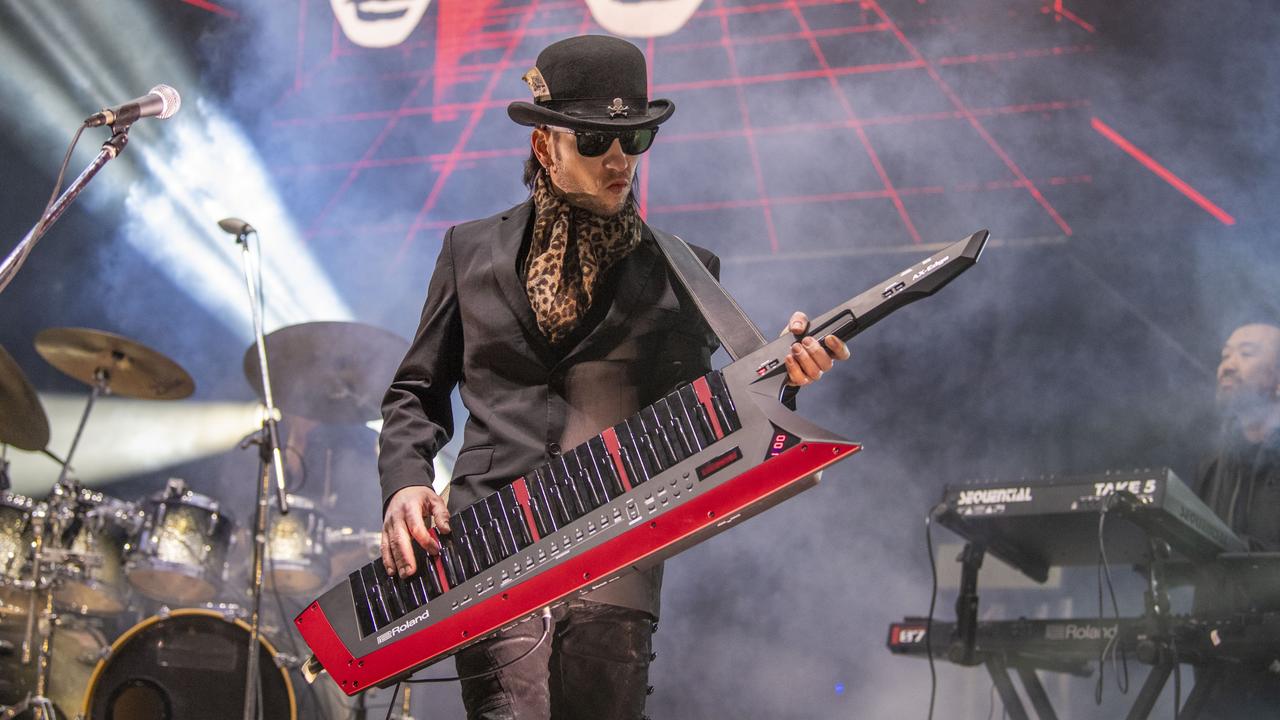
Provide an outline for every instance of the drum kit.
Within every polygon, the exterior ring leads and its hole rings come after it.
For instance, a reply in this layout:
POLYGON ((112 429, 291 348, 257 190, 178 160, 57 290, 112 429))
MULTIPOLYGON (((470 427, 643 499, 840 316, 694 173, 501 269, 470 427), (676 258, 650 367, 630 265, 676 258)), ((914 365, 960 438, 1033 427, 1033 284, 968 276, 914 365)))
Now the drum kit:
MULTIPOLYGON (((75 451, 95 402, 105 396, 177 401, 194 393, 194 381, 178 364, 154 349, 115 334, 80 328, 55 328, 38 333, 34 348, 51 366, 91 388, 87 404, 65 459, 49 452, 50 425, 36 392, 13 358, 0 347, 0 720, 19 717, 154 720, 203 717, 239 717, 246 677, 257 666, 259 717, 296 718, 298 710, 292 678, 299 659, 276 650, 291 629, 286 617, 263 623, 260 635, 246 623, 245 532, 233 518, 233 508, 174 479, 148 497, 126 501, 81 484, 73 468, 75 451), (10 448, 47 454, 63 468, 44 499, 11 493, 6 454, 10 448), (259 655, 249 664, 249 644, 257 636, 259 655)), ((358 323, 318 322, 287 327, 265 336, 273 372, 283 380, 275 386, 275 402, 286 416, 323 424, 363 423, 377 417, 380 398, 408 343, 392 333, 358 323)), ((370 559, 377 553, 377 530, 331 526, 328 518, 340 498, 326 487, 322 497, 289 494, 288 514, 272 513, 266 526, 264 587, 280 596, 304 603, 328 581, 333 557, 370 559)), ((246 376, 262 397, 257 349, 251 345, 244 358, 246 376)), ((378 494, 376 480, 368 477, 368 493, 378 494)))

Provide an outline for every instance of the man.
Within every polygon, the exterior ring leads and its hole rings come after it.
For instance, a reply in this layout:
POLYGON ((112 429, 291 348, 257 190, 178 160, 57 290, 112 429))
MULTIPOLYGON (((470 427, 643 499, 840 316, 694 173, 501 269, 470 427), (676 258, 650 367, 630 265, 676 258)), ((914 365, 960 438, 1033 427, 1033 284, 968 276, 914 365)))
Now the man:
POLYGON ((1248 324, 1236 329, 1225 343, 1217 373, 1216 403, 1222 420, 1221 446, 1215 456, 1208 460, 1199 475, 1198 493, 1214 511, 1255 550, 1280 551, 1280 445, 1277 433, 1280 428, 1280 327, 1263 324, 1248 324))
MULTIPOLYGON (((1247 324, 1232 331, 1223 348, 1217 372, 1216 404, 1221 418, 1221 431, 1218 450, 1202 464, 1195 487, 1201 499, 1256 551, 1280 551, 1280 327, 1266 324, 1247 324)), ((1214 679, 1212 674, 1197 673, 1197 681, 1213 683, 1201 718, 1280 718, 1280 675, 1261 667, 1231 667, 1214 679)), ((1238 612, 1280 611, 1280 578, 1274 577, 1274 565, 1264 565, 1262 573, 1217 575, 1201 582, 1195 597, 1195 612, 1212 617, 1226 617, 1238 612)))
MULTIPOLYGON (((648 100, 645 58, 630 42, 604 36, 583 36, 551 44, 525 76, 535 102, 512 102, 507 113, 517 124, 534 127, 525 178, 533 194, 529 201, 488 219, 456 226, 446 233, 416 336, 384 400, 380 468, 384 500, 383 561, 388 572, 414 573, 413 542, 434 554, 439 549, 427 533, 427 517, 444 533, 449 530, 449 511, 468 505, 631 414, 675 388, 708 372, 716 341, 668 269, 654 238, 657 232, 640 220, 631 192, 637 162, 675 106, 668 100, 648 100), (469 414, 462 447, 454 467, 448 507, 431 489, 431 459, 453 433, 449 395, 456 384, 469 414)), ((463 682, 463 701, 471 718, 640 718, 645 703, 652 625, 658 616, 661 567, 627 576, 556 611, 554 638, 531 656, 500 671, 463 682)), ((458 653, 456 663, 460 676, 484 674, 528 651, 541 634, 539 624, 528 622, 458 653)), ((792 385, 807 385, 849 353, 837 337, 796 342, 786 364, 792 385)), ((696 256, 715 274, 720 264, 711 252, 695 247, 696 256)), ((808 319, 796 312, 787 328, 802 337, 808 319)))

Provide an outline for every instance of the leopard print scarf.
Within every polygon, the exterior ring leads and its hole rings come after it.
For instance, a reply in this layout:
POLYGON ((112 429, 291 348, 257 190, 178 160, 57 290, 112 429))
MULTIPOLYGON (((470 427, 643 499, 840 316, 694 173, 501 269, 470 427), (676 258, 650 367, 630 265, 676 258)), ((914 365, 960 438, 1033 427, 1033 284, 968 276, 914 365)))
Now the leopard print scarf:
POLYGON ((642 222, 633 202, 628 202, 615 216, 603 217, 572 205, 554 191, 544 171, 536 179, 533 195, 535 214, 531 242, 525 261, 525 280, 526 292, 540 329, 554 347, 571 334, 591 306, 595 290, 608 269, 639 245, 642 235, 642 222))

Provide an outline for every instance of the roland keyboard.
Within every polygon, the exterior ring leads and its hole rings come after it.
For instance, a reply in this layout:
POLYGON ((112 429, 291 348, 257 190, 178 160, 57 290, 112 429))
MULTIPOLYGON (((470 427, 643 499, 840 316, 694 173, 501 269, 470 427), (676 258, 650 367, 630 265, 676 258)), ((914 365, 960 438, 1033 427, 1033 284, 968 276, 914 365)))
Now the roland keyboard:
MULTIPOLYGON (((309 605, 295 619, 296 626, 313 653, 309 668, 323 667, 347 695, 394 682, 469 645, 570 598, 595 590, 630 572, 656 563, 816 484, 818 471, 857 452, 860 447, 786 409, 780 400, 786 377, 783 361, 793 340, 789 335, 757 347, 723 368, 681 387, 650 406, 451 516, 451 534, 437 535, 442 553, 428 557, 419 549, 417 574, 406 580, 388 576, 378 559, 361 567, 309 605)), ((988 236, 982 230, 909 268, 811 321, 812 336, 833 334, 846 341, 903 305, 933 294, 976 261, 988 236)))
MULTIPOLYGON (((1098 660, 1102 650, 1111 644, 1145 662, 1154 662, 1148 650, 1152 644, 1173 639, 1180 662, 1203 664, 1221 660, 1236 665, 1250 664, 1262 669, 1280 658, 1280 612, 1242 612, 1224 616, 1175 615, 1168 618, 1163 627, 1151 617, 1032 619, 978 621, 975 634, 975 653, 979 660, 998 655, 1011 664, 1020 663, 1040 669, 1088 675, 1087 665, 1098 660)), ((956 622, 932 621, 933 639, 928 638, 930 625, 925 618, 907 617, 901 622, 890 623, 886 645, 893 654, 924 656, 931 652, 935 658, 952 660, 951 646, 956 640, 956 622)))

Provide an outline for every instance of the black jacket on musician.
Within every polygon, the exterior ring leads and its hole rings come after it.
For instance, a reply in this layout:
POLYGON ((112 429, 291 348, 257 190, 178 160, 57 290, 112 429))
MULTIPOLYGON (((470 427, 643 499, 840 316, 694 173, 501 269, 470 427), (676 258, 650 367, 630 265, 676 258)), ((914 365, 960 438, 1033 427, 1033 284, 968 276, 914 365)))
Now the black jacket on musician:
MULTIPOLYGON (((710 357, 718 343, 667 266, 648 226, 641 245, 609 271, 577 333, 554 349, 537 327, 518 269, 529 235, 533 209, 531 200, 498 215, 453 227, 445 234, 416 335, 384 398, 379 468, 384 505, 395 492, 407 486, 431 484, 434 456, 454 433, 450 395, 456 385, 468 413, 463 445, 454 466, 449 502, 451 513, 492 492, 651 403, 678 386, 710 371, 710 357)), ((592 593, 593 599, 657 613, 660 567, 592 593)), ((709 251, 693 246, 696 256, 718 277, 719 259, 709 251)))

